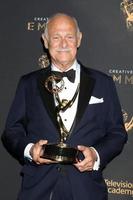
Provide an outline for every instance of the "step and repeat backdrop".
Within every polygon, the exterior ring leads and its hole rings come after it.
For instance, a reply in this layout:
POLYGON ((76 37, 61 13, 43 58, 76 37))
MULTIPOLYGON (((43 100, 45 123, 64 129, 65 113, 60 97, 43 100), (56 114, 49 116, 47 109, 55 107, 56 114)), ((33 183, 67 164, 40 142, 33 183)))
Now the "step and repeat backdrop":
MULTIPOLYGON (((51 15, 58 12, 64 12, 77 18, 80 28, 83 33, 83 38, 81 46, 78 52, 78 58, 85 66, 97 69, 104 72, 113 77, 113 79, 116 85, 122 108, 123 116, 124 121, 128 136, 128 141, 121 155, 112 161, 104 171, 104 175, 105 181, 108 187, 109 200, 128 200, 133 199, 133 116, 133 1, 129 0, 102 0, 98 1, 92 0, 69 0, 65 1, 57 0, 41 0, 15 1, 1 0, 0 5, 0 58, 0 94, 0 129, 2 134, 9 108, 11 104, 16 88, 20 76, 27 73, 38 69, 47 65, 48 61, 44 51, 41 39, 41 35, 43 31, 48 18, 51 15)), ((21 179, 19 173, 21 167, 18 162, 9 155, 0 143, 0 189, 0 200, 8 200, 15 199, 21 183, 21 179)))

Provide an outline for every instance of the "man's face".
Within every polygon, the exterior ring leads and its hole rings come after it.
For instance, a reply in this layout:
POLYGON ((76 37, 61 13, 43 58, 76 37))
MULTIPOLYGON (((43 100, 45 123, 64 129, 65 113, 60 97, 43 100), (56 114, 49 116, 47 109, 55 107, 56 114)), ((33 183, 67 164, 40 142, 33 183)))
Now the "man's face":
POLYGON ((76 57, 77 51, 77 49, 80 45, 81 37, 81 33, 78 33, 77 35, 77 31, 76 26, 72 19, 66 16, 58 16, 51 20, 48 25, 48 37, 46 38, 44 38, 45 47, 49 49, 49 51, 51 58, 52 63, 54 64, 63 71, 64 71, 70 67, 73 63, 76 57))

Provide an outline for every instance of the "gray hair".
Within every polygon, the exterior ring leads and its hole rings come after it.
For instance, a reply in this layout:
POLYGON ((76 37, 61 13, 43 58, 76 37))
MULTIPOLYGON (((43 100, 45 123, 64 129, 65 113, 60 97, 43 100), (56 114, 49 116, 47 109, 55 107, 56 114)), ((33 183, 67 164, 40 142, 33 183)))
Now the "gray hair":
POLYGON ((79 35, 80 31, 78 23, 75 17, 68 15, 64 13, 57 13, 48 18, 47 23, 46 23, 43 35, 47 38, 48 38, 48 28, 49 22, 55 18, 55 17, 60 16, 64 16, 68 17, 72 19, 75 25, 77 32, 77 37, 79 35))

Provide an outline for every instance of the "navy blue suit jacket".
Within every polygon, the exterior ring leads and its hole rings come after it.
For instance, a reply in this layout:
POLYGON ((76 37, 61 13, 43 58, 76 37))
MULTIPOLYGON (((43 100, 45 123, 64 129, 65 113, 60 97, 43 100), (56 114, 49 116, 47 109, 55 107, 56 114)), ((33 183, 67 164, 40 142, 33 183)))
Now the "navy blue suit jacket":
MULTIPOLYGON (((114 83, 111 77, 108 76, 101 72, 86 68, 81 65, 81 73, 80 90, 77 113, 74 126, 70 137, 68 138, 67 143, 73 146, 82 145, 91 146, 95 148, 99 154, 100 158, 100 167, 98 171, 85 172, 81 173, 72 165, 66 165, 67 174, 70 180, 73 196, 75 200, 105 200, 107 196, 107 189, 102 176, 102 171, 110 161, 120 153, 127 139, 127 135, 124 128, 121 110, 114 83), (95 104, 89 104, 90 97, 103 98, 104 102, 95 104)), ((59 175, 57 168, 58 164, 42 165, 37 165, 24 159, 24 150, 27 144, 36 142, 41 139, 46 139, 50 142, 58 142, 59 136, 58 125, 56 119, 56 112, 54 102, 53 95, 46 90, 44 84, 46 79, 51 74, 50 65, 49 67, 36 71, 22 77, 19 82, 15 97, 8 116, 5 130, 2 136, 2 140, 8 151, 24 165, 22 169, 23 179, 22 189, 20 193, 20 200, 41 200, 43 199, 48 200, 51 189, 54 185, 59 175), (46 196, 39 196, 41 189, 46 196)))

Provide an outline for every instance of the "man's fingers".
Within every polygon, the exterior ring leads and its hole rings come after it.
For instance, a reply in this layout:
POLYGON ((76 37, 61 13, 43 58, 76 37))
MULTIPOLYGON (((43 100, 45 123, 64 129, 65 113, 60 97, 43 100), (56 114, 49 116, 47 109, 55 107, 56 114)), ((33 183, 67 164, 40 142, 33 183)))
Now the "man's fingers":
POLYGON ((75 164, 75 167, 81 172, 88 171, 92 171, 93 169, 93 167, 91 166, 85 165, 87 166, 80 166, 75 164))
POLYGON ((37 158, 39 159, 35 162, 38 164, 52 164, 57 163, 57 161, 53 161, 48 159, 42 158, 37 158))
POLYGON ((86 148, 87 147, 80 145, 76 146, 78 147, 78 151, 79 149, 82 153, 86 148))
POLYGON ((48 143, 48 141, 46 140, 39 140, 38 142, 34 144, 31 148, 30 153, 33 159, 33 161, 37 163, 38 164, 41 162, 42 164, 42 161, 39 160, 42 153, 42 146, 48 143))
POLYGON ((54 161, 40 157, 43 155, 43 151, 42 146, 48 143, 48 141, 46 140, 40 140, 35 144, 33 145, 31 149, 33 157, 32 155, 32 157, 34 162, 39 165, 42 164, 49 164, 56 163, 58 162, 54 161))
POLYGON ((82 161, 80 161, 74 165, 79 169, 85 169, 83 170, 88 169, 92 169, 93 167, 93 160, 88 158, 87 158, 82 161))
POLYGON ((46 140, 39 140, 38 145, 41 146, 48 143, 48 141, 46 140))
POLYGON ((80 145, 78 145, 78 149, 82 152, 85 158, 81 161, 81 160, 76 163, 75 166, 78 170, 82 172, 85 171, 91 171, 93 168, 95 160, 94 153, 92 149, 88 147, 80 145))

